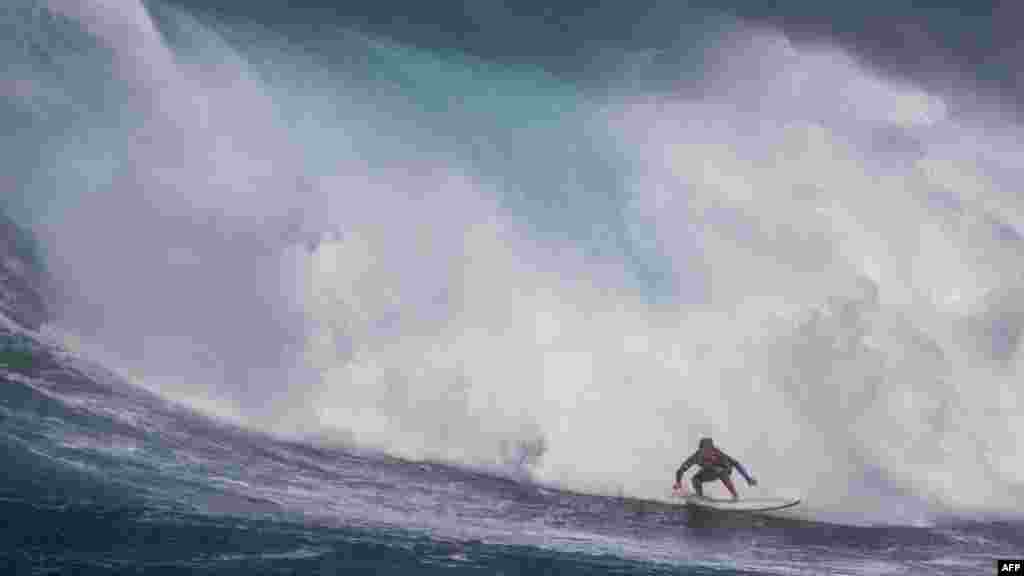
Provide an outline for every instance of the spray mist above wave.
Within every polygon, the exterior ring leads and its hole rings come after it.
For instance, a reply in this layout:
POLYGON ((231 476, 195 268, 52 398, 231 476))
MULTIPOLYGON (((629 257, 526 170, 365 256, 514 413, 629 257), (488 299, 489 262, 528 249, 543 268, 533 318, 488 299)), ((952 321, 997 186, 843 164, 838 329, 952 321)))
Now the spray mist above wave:
MULTIPOLYGON (((58 199, 41 226, 66 297, 60 324, 108 354, 114 365, 170 396, 219 403, 251 425, 282 433, 342 434, 403 456, 526 468, 538 479, 578 489, 661 497, 676 465, 698 435, 714 434, 777 491, 799 491, 817 509, 884 520, 916 520, 930 502, 962 509, 1020 507, 1024 470, 1012 460, 1023 440, 1010 419, 1019 405, 1022 288, 1018 254, 1024 213, 1011 185, 1020 179, 1015 127, 996 134, 951 117, 940 98, 875 76, 839 52, 797 49, 776 35, 743 30, 721 37, 703 73, 701 96, 648 95, 626 83, 603 101, 541 74, 352 37, 339 44, 355 53, 328 66, 264 32, 231 37, 161 4, 51 3, 92 36, 95 78, 75 77, 66 94, 89 92, 88 82, 118 87, 59 138, 43 163, 49 176, 25 187, 58 199), (634 281, 638 266, 665 270, 657 298, 634 281)), ((46 87, 40 67, 28 65, 22 86, 46 87)))
MULTIPOLYGON (((772 435, 750 435, 749 451, 801 463, 776 472, 797 486, 802 475, 828 485, 808 487, 809 494, 870 506, 894 500, 896 511, 912 495, 958 506, 1019 506, 1024 471, 1012 462, 1023 438, 1011 422, 1019 402, 1021 310, 1024 294, 1019 258, 1024 211, 1012 191, 1021 170, 1010 160, 1020 151, 1011 125, 998 132, 982 132, 967 118, 950 117, 941 100, 911 86, 876 78, 838 51, 796 49, 777 35, 757 33, 724 50, 708 80, 708 96, 700 101, 637 98, 612 120, 638 152, 638 186, 633 197, 640 222, 654 228, 660 246, 692 247, 675 260, 679 284, 705 286, 709 307, 736 321, 744 343, 702 363, 719 366, 718 382, 730 397, 728 412, 750 422, 773 418, 772 435)), ((718 319, 704 329, 717 335, 718 319)))

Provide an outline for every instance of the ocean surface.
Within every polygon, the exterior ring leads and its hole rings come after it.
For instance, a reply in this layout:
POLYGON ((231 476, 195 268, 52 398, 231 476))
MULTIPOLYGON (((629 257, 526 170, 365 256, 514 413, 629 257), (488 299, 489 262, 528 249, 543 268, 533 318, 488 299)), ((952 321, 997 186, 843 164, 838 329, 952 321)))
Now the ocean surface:
POLYGON ((1024 476, 1020 381, 1024 371, 1024 208, 1021 127, 975 84, 925 82, 919 74, 900 75, 825 37, 805 44, 727 7, 694 2, 547 8, 529 3, 378 3, 85 0, 11 0, 0 12, 0 116, 5 170, 0 179, 0 500, 0 572, 7 574, 586 574, 777 575, 988 574, 998 558, 1024 557, 1024 476), (743 495, 802 497, 794 509, 759 515, 690 510, 670 494, 675 468, 708 435, 759 478, 743 495))

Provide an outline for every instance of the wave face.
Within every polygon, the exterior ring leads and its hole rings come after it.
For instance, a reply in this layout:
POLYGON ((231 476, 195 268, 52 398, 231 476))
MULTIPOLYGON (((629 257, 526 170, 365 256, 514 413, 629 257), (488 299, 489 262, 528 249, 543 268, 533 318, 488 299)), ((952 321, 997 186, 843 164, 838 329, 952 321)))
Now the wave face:
POLYGON ((422 48, 329 22, 299 37, 281 15, 279 28, 179 4, 15 0, 3 16, 4 120, 20 128, 3 142, 13 170, 4 206, 38 236, 59 293, 48 330, 83 354, 168 399, 277 436, 375 448, 403 458, 445 461, 584 492, 663 499, 675 468, 701 435, 712 435, 759 477, 763 494, 803 494, 815 519, 919 524, 942 516, 1024 509, 1020 386, 1024 308, 1022 267, 1021 132, 995 109, 951 109, 941 95, 875 73, 838 49, 794 45, 779 33, 746 27, 719 14, 656 49, 623 46, 593 65, 584 80, 554 75, 540 67, 482 59, 455 48, 422 48))

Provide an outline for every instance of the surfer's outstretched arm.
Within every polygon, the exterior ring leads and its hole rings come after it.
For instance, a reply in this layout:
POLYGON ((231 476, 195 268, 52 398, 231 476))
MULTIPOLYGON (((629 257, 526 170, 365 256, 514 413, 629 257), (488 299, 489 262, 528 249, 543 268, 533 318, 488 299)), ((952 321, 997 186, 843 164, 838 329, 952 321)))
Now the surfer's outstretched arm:
POLYGON ((675 475, 675 479, 676 485, 680 485, 683 474, 691 467, 696 464, 699 452, 694 452, 691 456, 686 459, 677 470, 675 475))

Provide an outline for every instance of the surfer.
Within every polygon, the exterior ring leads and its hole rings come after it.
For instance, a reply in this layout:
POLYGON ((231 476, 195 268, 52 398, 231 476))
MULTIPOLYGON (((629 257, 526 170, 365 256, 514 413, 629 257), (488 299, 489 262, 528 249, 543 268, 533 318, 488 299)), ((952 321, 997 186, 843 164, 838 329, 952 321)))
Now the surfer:
POLYGON ((681 487, 682 476, 692 466, 696 465, 700 467, 699 472, 692 477, 691 482, 697 496, 703 496, 702 489, 703 483, 721 480, 732 495, 733 500, 738 500, 738 494, 732 482, 730 475, 733 468, 737 469, 750 486, 757 486, 757 481, 745 469, 739 462, 714 446, 712 438, 702 438, 699 442, 698 450, 685 460, 676 472, 673 490, 678 491, 681 487))

